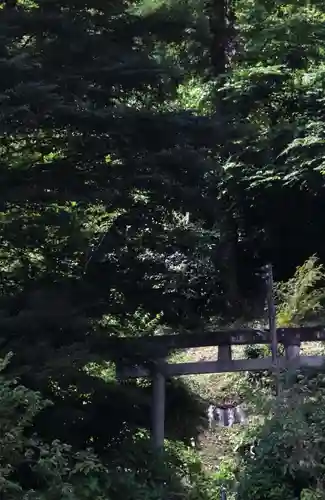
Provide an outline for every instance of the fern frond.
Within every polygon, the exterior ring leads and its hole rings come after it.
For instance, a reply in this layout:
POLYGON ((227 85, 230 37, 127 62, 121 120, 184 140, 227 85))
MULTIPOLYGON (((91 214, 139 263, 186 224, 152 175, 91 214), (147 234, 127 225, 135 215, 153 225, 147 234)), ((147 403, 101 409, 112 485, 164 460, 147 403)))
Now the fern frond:
POLYGON ((278 283, 276 287, 277 307, 277 324, 279 327, 290 326, 297 326, 309 317, 322 309, 322 300, 325 296, 325 289, 323 285, 325 281, 325 271, 324 266, 320 264, 317 257, 313 255, 301 266, 297 268, 294 276, 286 282, 278 283))

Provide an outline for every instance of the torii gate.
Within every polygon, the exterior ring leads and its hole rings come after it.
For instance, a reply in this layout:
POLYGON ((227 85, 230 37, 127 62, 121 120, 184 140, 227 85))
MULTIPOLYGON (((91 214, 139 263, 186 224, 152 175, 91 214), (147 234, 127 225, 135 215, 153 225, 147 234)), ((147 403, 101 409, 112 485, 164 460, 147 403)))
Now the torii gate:
POLYGON ((175 334, 146 337, 115 339, 120 353, 119 359, 116 363, 117 378, 121 380, 129 378, 147 377, 152 379, 152 391, 153 395, 152 410, 152 440, 154 448, 158 450, 163 448, 165 433, 165 380, 170 377, 184 375, 248 371, 259 371, 272 370, 276 377, 278 390, 279 372, 283 369, 297 369, 301 367, 310 367, 321 368, 325 363, 325 356, 300 356, 300 342, 311 341, 325 341, 325 328, 321 326, 296 328, 276 328, 274 299, 272 291, 273 287, 272 268, 268 266, 266 275, 268 283, 267 303, 268 307, 269 329, 231 329, 225 330, 175 334), (165 361, 169 353, 177 349, 182 349, 208 346, 218 346, 218 357, 216 361, 203 361, 180 363, 169 363, 165 361), (264 358, 232 360, 232 345, 251 345, 253 344, 266 344, 271 345, 272 356, 264 358), (277 348, 279 343, 283 345, 285 350, 285 356, 277 357, 277 348), (138 361, 129 362, 128 358, 138 361))

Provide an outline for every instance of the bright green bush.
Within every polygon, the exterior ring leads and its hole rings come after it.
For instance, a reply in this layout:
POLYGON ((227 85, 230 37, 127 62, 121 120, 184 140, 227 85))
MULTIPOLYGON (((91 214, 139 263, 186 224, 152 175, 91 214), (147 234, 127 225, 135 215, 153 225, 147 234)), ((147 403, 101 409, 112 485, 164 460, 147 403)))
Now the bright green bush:
POLYGON ((321 264, 316 256, 312 256, 305 261, 303 265, 297 268, 295 274, 287 282, 278 283, 276 287, 277 303, 277 325, 280 327, 295 326, 299 326, 308 319, 315 319, 322 315, 324 298, 325 293, 323 284, 325 276, 324 266, 321 264))
POLYGON ((252 498, 256 500, 292 500, 303 494, 303 498, 314 499, 318 498, 321 491, 325 492, 325 467, 324 463, 325 447, 325 375, 321 373, 307 373, 296 376, 292 375, 277 402, 275 402, 269 416, 261 427, 255 431, 258 444, 255 450, 255 456, 245 458, 242 464, 239 489, 241 499, 252 498))
MULTIPOLYGON (((104 483, 108 481, 109 475, 108 471, 98 458, 90 451, 76 452, 68 445, 55 441, 49 444, 43 442, 32 433, 32 426, 35 416, 50 402, 44 402, 39 393, 30 390, 20 385, 17 381, 6 380, 4 376, 0 376, 0 497, 9 500, 85 500, 90 498, 100 500, 106 498, 102 495, 104 483)), ((2 363, 2 370, 9 359, 2 363)))

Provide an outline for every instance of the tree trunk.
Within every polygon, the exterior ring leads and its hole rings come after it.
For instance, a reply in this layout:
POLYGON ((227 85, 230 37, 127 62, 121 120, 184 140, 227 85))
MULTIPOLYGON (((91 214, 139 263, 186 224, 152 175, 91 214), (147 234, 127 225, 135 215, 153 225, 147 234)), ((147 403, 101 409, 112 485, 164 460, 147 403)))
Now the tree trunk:
MULTIPOLYGON (((218 253, 222 270, 222 277, 223 285, 226 297, 227 307, 231 317, 235 317, 241 314, 239 291, 237 275, 237 256, 238 234, 237 224, 233 210, 231 198, 227 192, 222 198, 220 205, 220 251, 218 253)), ((230 66, 230 61, 234 46, 234 40, 235 36, 234 29, 235 15, 231 5, 231 0, 210 0, 208 13, 209 19, 211 40, 210 55, 212 73, 214 77, 218 77, 226 73, 230 66)), ((222 110, 222 103, 215 103, 219 111, 222 110)))
POLYGON ((226 72, 227 66, 227 47, 228 43, 227 22, 227 0, 210 0, 209 19, 211 38, 211 43, 210 56, 213 76, 217 77, 226 72))

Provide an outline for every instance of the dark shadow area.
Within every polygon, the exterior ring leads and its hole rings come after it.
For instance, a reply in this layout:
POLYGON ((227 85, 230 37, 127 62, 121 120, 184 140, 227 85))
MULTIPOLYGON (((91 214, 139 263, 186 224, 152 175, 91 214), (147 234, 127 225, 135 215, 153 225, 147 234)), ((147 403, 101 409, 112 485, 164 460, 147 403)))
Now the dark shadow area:
MULTIPOLYGON (((100 454, 110 452, 124 443, 141 429, 149 433, 151 428, 152 398, 151 385, 149 381, 130 380, 120 383, 111 377, 107 380, 90 374, 68 362, 64 355, 61 360, 56 352, 57 357, 47 366, 37 365, 28 360, 28 369, 22 370, 23 365, 13 361, 7 372, 12 375, 17 374, 24 385, 40 392, 44 398, 48 399, 54 403, 41 412, 35 422, 35 430, 47 441, 58 439, 80 449, 90 447, 100 454)), ((190 444, 192 439, 196 439, 203 427, 207 425, 204 402, 195 395, 179 380, 168 380, 166 384, 166 438, 190 444)), ((83 356, 83 360, 79 359, 79 365, 86 362, 85 352, 80 352, 83 356)))

